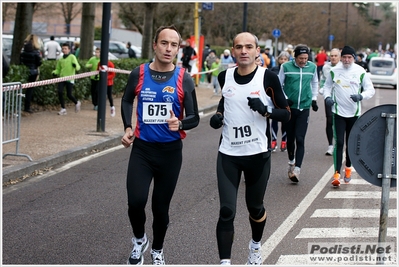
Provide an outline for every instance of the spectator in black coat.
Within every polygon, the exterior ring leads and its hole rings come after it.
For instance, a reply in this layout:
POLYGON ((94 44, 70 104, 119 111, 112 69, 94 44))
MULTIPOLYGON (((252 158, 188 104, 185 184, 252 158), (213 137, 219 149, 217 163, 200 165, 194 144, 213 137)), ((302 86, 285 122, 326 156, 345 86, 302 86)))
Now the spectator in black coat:
MULTIPOLYGON (((20 62, 28 67, 29 69, 28 83, 34 82, 37 80, 39 73, 39 68, 42 64, 42 59, 40 53, 40 47, 37 35, 31 34, 27 42, 25 42, 23 50, 20 56, 20 62)), ((28 113, 34 113, 31 109, 31 102, 33 94, 35 87, 29 87, 31 88, 26 88, 24 106, 24 111, 28 113)))
POLYGON ((131 48, 131 44, 129 41, 126 46, 128 48, 128 52, 129 58, 137 58, 136 54, 132 47, 131 48))

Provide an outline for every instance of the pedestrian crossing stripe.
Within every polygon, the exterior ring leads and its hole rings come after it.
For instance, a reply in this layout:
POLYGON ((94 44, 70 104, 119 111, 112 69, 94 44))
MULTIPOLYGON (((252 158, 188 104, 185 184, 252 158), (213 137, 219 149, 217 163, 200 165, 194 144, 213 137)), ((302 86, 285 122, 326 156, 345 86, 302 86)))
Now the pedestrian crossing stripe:
MULTIPOLYGON (((338 228, 303 228, 300 232, 295 238, 361 238, 374 237, 378 237, 379 229, 378 227, 363 227, 359 228, 353 227, 342 227, 338 228)), ((397 228, 387 227, 387 236, 392 237, 397 237, 397 228)))
MULTIPOLYGON (((314 211, 314 213, 310 216, 313 218, 365 218, 369 218, 380 217, 380 209, 318 209, 314 211)), ((397 209, 391 209, 389 210, 388 211, 388 217, 397 217, 397 209)))
POLYGON ((363 179, 351 179, 350 183, 349 184, 341 183, 341 186, 352 185, 367 185, 374 186, 374 185, 370 183, 363 179))
MULTIPOLYGON (((381 192, 375 191, 329 191, 325 196, 324 198, 334 198, 343 199, 354 198, 358 199, 361 198, 374 199, 372 198, 378 199, 376 198, 381 199, 381 192)), ((397 192, 395 191, 390 191, 389 198, 397 198, 397 192)))

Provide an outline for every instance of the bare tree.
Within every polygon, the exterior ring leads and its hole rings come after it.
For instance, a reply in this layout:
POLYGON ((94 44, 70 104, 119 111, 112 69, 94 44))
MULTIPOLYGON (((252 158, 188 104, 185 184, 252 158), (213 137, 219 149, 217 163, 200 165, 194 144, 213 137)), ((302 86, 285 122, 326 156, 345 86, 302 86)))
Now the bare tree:
POLYGON ((16 9, 17 5, 16 3, 2 3, 2 24, 4 28, 4 24, 7 20, 11 19, 11 16, 9 11, 14 10, 16 9))
POLYGON ((152 58, 152 44, 154 16, 155 11, 158 4, 156 3, 145 3, 145 8, 144 25, 143 30, 142 51, 142 57, 147 59, 152 58))
POLYGON ((66 24, 65 29, 65 33, 66 35, 70 35, 71 29, 71 23, 74 18, 79 14, 81 13, 81 5, 78 3, 62 3, 61 1, 61 10, 64 17, 65 23, 66 24))
POLYGON ((80 49, 79 58, 84 59, 89 59, 93 54, 94 27, 95 17, 95 12, 96 4, 94 3, 83 3, 82 6, 82 19, 80 37, 80 49))
POLYGON ((33 10, 34 10, 35 3, 17 3, 17 9, 15 19, 15 23, 14 34, 10 64, 20 64, 20 54, 23 47, 23 43, 25 38, 31 33, 32 29, 33 10))

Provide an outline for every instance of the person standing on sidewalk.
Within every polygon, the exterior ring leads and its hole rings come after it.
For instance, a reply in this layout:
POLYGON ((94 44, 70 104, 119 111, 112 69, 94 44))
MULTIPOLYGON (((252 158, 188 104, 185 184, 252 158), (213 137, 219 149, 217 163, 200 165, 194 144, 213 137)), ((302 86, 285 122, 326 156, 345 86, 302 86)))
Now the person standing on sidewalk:
MULTIPOLYGON (((30 83, 34 82, 38 79, 39 73, 39 68, 42 64, 42 58, 40 54, 40 47, 38 39, 38 36, 34 34, 30 34, 27 38, 27 41, 25 42, 23 50, 20 55, 20 62, 28 67, 29 71, 28 82, 30 83)), ((24 112, 33 113, 31 109, 31 102, 33 94, 35 87, 31 87, 26 89, 25 93, 24 106, 24 112)))
MULTIPOLYGON (((65 77, 75 75, 76 71, 79 71, 81 67, 74 55, 70 53, 70 47, 68 43, 63 43, 62 48, 63 56, 57 62, 56 69, 52 72, 53 76, 65 77)), ((67 90, 67 96, 75 105, 75 112, 79 112, 81 107, 81 102, 77 100, 72 94, 74 83, 74 79, 58 83, 58 91, 59 101, 62 109, 58 113, 58 115, 68 115, 65 107, 64 92, 64 86, 67 90)))
POLYGON ((181 36, 176 27, 172 26, 162 26, 156 31, 153 43, 153 47, 155 58, 154 62, 142 64, 130 73, 122 100, 122 117, 125 133, 122 139, 123 146, 127 148, 132 145, 127 174, 128 215, 133 231, 133 247, 128 260, 128 264, 143 264, 144 259, 143 255, 150 244, 145 231, 146 214, 145 209, 152 180, 155 180, 152 195, 153 229, 153 242, 151 252, 152 263, 158 265, 165 264, 163 245, 169 222, 169 207, 176 186, 182 163, 182 140, 187 136, 185 131, 196 127, 200 120, 194 82, 191 77, 184 69, 174 65, 173 61, 178 53, 181 42, 181 36), (133 103, 135 98, 137 99, 136 126, 133 131, 132 123, 133 103))
MULTIPOLYGON (((99 87, 98 89, 99 83, 99 74, 94 75, 90 76, 91 83, 91 87, 90 89, 92 102, 93 106, 93 110, 98 110, 98 93, 99 87)), ((98 65, 100 61, 100 54, 101 50, 98 46, 95 51, 95 56, 91 57, 87 62, 85 66, 88 68, 92 71, 98 70, 98 65)))
POLYGON ((54 41, 54 36, 50 36, 50 41, 45 44, 45 51, 47 51, 47 55, 46 59, 49 60, 57 60, 57 58, 62 50, 60 45, 58 42, 54 41))
POLYGON ((216 232, 220 263, 224 265, 231 265, 231 253, 234 236, 234 220, 236 213, 237 192, 243 172, 245 179, 245 200, 249 215, 249 222, 252 233, 252 237, 249 243, 249 254, 247 264, 258 265, 262 263, 261 250, 261 241, 267 217, 263 202, 270 173, 271 161, 271 149, 270 124, 269 119, 275 119, 288 122, 290 115, 290 110, 277 75, 269 70, 256 64, 256 58, 260 51, 257 37, 250 32, 241 32, 233 40, 232 52, 237 61, 237 67, 228 68, 219 74, 218 79, 222 89, 222 97, 219 103, 216 114, 211 117, 210 124, 212 128, 217 129, 223 126, 221 139, 220 139, 216 166, 220 206, 218 222, 216 228, 216 232))
POLYGON ((294 48, 294 59, 283 64, 280 69, 279 76, 280 81, 288 100, 291 104, 291 119, 286 123, 287 143, 287 149, 289 161, 288 164, 288 176, 291 181, 295 183, 299 183, 299 178, 301 167, 305 152, 305 138, 308 126, 310 107, 316 112, 318 109, 317 101, 318 91, 318 81, 316 65, 312 62, 308 61, 310 50, 306 45, 300 44, 294 48))
MULTIPOLYGON (((113 89, 114 79, 116 75, 117 74, 113 71, 108 71, 107 74, 107 95, 110 105, 110 113, 111 117, 114 117, 116 112, 113 100, 113 89)), ((111 68, 115 68, 114 64, 112 61, 108 61, 108 69, 111 68)), ((98 62, 98 71, 100 68, 100 62, 98 62)))
POLYGON ((331 69, 330 74, 325 81, 323 95, 327 106, 331 108, 333 115, 333 122, 335 142, 334 161, 334 166, 335 172, 333 176, 332 186, 340 186, 340 173, 342 165, 343 151, 344 143, 346 143, 346 154, 344 182, 349 183, 351 179, 351 160, 348 151, 348 141, 351 130, 354 124, 361 114, 361 105, 360 101, 369 99, 374 96, 375 92, 374 86, 364 68, 355 63, 356 53, 353 47, 349 46, 344 46, 341 52, 341 63, 331 69))
MULTIPOLYGON (((330 74, 331 68, 335 66, 339 63, 340 63, 340 50, 337 48, 333 48, 330 52, 330 62, 326 62, 324 66, 323 67, 320 80, 320 87, 319 92, 322 96, 323 95, 324 89, 323 89, 325 82, 327 78, 330 74)), ((328 144, 328 148, 326 152, 325 151, 325 155, 332 156, 333 154, 334 149, 333 142, 333 133, 332 112, 331 107, 326 105, 326 102, 324 101, 325 106, 326 124, 326 133, 328 144)))

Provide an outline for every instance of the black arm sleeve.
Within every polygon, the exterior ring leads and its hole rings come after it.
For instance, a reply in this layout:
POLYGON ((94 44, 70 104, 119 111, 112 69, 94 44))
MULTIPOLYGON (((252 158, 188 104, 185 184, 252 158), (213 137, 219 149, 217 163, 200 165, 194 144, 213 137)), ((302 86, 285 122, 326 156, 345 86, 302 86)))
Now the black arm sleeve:
POLYGON ((127 84, 125 88, 124 94, 121 101, 121 113, 122 119, 124 126, 124 130, 126 130, 126 128, 133 128, 132 125, 132 121, 133 105, 135 97, 135 89, 138 83, 139 75, 139 67, 137 67, 130 73, 127 84))
MULTIPOLYGON (((225 83, 226 70, 220 72, 218 76, 218 80, 220 87, 220 88, 224 88, 223 87, 225 83)), ((220 100, 217 108, 217 112, 221 112, 219 113, 224 114, 224 99, 223 94, 220 100)))
POLYGON ((196 95, 195 86, 192 77, 186 72, 184 75, 183 81, 184 97, 184 102, 185 118, 181 120, 182 124, 182 129, 184 130, 188 130, 196 127, 199 123, 200 119, 198 109, 198 105, 196 95))
POLYGON ((282 89, 280 81, 277 75, 271 71, 267 69, 264 76, 264 86, 266 93, 271 99, 274 105, 274 108, 272 113, 270 116, 271 119, 283 122, 289 121, 290 117, 290 109, 288 104, 284 93, 282 89))

